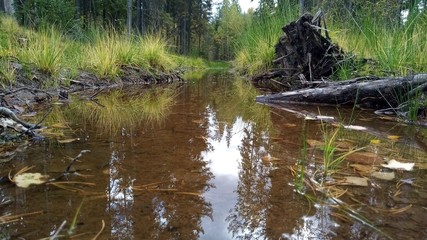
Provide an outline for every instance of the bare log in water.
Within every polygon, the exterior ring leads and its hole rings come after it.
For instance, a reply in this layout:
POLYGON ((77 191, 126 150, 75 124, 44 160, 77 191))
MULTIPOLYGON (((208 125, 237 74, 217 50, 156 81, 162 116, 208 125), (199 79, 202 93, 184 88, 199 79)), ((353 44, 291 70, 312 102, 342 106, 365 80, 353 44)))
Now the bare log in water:
POLYGON ((263 103, 309 103, 313 104, 352 105, 356 104, 364 107, 377 109, 386 108, 393 108, 401 104, 403 99, 408 99, 409 95, 413 96, 417 93, 425 92, 427 88, 427 74, 418 74, 413 76, 389 78, 385 78, 376 80, 365 80, 360 78, 356 79, 338 82, 325 82, 323 87, 312 88, 308 88, 280 93, 267 95, 258 96, 257 101, 263 103))

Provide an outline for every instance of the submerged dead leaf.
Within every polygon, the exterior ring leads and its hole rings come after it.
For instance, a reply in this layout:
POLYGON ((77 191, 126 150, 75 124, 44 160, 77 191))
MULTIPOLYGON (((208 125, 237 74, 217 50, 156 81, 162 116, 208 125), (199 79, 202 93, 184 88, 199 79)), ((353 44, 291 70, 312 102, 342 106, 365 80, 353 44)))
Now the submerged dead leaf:
POLYGON ((350 149, 354 147, 354 144, 352 142, 348 141, 340 141, 336 143, 337 148, 348 149, 350 149))
POLYGON ((347 176, 348 177, 344 177, 343 180, 337 182, 338 185, 344 185, 361 186, 368 186, 368 179, 366 178, 361 177, 347 176))
POLYGON ((404 163, 397 161, 393 159, 389 161, 388 160, 387 164, 382 164, 383 167, 391 169, 403 170, 408 171, 412 171, 413 167, 414 167, 415 163, 404 163))
POLYGON ((395 173, 393 172, 375 172, 371 173, 371 176, 381 180, 393 180, 395 177, 395 173))
POLYGON ((319 147, 324 146, 324 142, 312 139, 307 139, 306 141, 309 146, 312 147, 319 147))
POLYGON ((349 154, 346 158, 347 160, 353 163, 356 163, 368 165, 378 165, 383 162, 382 158, 375 154, 370 152, 364 152, 358 151, 360 152, 356 152, 349 154))
POLYGON ((393 140, 397 140, 401 137, 399 136, 394 135, 391 135, 387 136, 388 139, 393 140))
POLYGON ((352 125, 344 125, 343 128, 352 130, 363 131, 367 130, 367 128, 362 126, 352 125))
POLYGON ((426 170, 427 168, 427 163, 415 163, 415 166, 419 169, 421 169, 426 170))
POLYGON ((63 139, 57 141, 60 143, 64 143, 62 144, 74 142, 80 140, 80 138, 74 138, 70 139, 63 139))
POLYGON ((49 127, 63 129, 67 129, 70 127, 68 126, 64 123, 55 123, 57 124, 53 124, 49 127))
POLYGON ((356 164, 352 164, 349 166, 353 168, 357 171, 362 174, 369 174, 374 172, 378 170, 378 167, 377 167, 370 165, 356 164))
POLYGON ((47 181, 49 176, 47 175, 43 175, 39 173, 21 173, 23 174, 18 174, 14 176, 12 180, 16 185, 17 186, 23 188, 27 188, 32 184, 39 185, 44 183, 47 181))
POLYGON ((261 159, 262 161, 267 162, 274 161, 278 161, 282 159, 278 158, 267 155, 268 156, 263 156, 261 159))

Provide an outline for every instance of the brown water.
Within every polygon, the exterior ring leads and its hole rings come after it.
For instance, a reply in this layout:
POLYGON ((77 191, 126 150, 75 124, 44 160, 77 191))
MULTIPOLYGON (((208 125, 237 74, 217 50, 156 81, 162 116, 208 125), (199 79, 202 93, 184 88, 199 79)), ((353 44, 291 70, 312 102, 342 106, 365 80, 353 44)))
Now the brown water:
MULTIPOLYGON (((55 140, 36 143, 17 154, 13 160, 2 167, 1 175, 6 176, 9 171, 15 172, 25 166, 36 166, 31 171, 56 176, 63 172, 71 159, 83 149, 90 150, 73 166, 81 175, 69 175, 63 181, 95 182, 96 186, 77 186, 85 192, 75 192, 50 185, 34 185, 27 189, 18 188, 11 184, 2 184, 0 191, 3 200, 12 199, 13 203, 0 207, 1 215, 42 212, 34 215, 24 217, 13 223, 0 225, 1 239, 38 239, 52 236, 66 219, 62 235, 69 229, 78 210, 76 226, 72 239, 91 239, 99 232, 104 221, 105 227, 98 239, 387 239, 386 235, 395 239, 427 239, 427 214, 426 171, 418 168, 411 172, 397 171, 397 179, 389 181, 371 179, 369 187, 347 187, 348 193, 340 198, 384 233, 378 232, 359 220, 350 217, 317 192, 318 199, 312 202, 294 190, 295 179, 288 168, 294 166, 303 155, 303 142, 307 139, 322 139, 321 123, 314 121, 309 121, 285 111, 255 104, 251 99, 242 99, 239 90, 227 76, 215 75, 200 81, 190 82, 181 88, 176 101, 166 119, 156 124, 142 124, 132 129, 124 129, 116 136, 108 136, 92 124, 72 123, 74 137, 80 137, 78 142, 59 144, 55 140), (410 205, 409 209, 400 213, 389 213, 381 210, 399 209, 410 205), (415 185, 404 184, 396 187, 400 179, 413 179, 415 185), (398 189, 401 193, 395 196, 398 189)), ((405 143, 412 143, 414 133, 420 130, 379 119, 366 112, 358 112, 356 123, 361 123, 373 130, 373 134, 351 131, 344 136, 357 145, 369 145, 371 139, 381 139, 384 145, 374 146, 380 156, 397 157, 422 164, 426 162, 425 153, 405 143), (387 135, 401 135, 399 142, 392 142, 386 139, 387 135)), ((307 175, 320 165, 318 153, 313 149, 308 149, 307 175)), ((336 109, 322 109, 323 114, 336 114, 336 109)), ((340 109, 342 116, 350 118, 345 109, 340 109)), ((315 195, 308 186, 305 193, 315 195)))

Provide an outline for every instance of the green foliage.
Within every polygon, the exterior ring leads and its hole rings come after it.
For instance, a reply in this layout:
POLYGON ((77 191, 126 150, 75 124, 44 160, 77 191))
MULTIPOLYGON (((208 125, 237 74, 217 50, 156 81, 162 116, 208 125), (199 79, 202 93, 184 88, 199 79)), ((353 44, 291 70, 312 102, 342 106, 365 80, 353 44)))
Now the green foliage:
POLYGON ((76 14, 76 9, 72 1, 66 0, 27 0, 25 1, 16 1, 15 7, 16 9, 16 16, 19 21, 23 24, 38 28, 44 26, 55 25, 61 28, 71 27, 76 22, 75 18, 76 14))
POLYGON ((219 11, 215 24, 217 26, 214 41, 215 39, 216 51, 217 59, 229 60, 232 59, 235 52, 235 45, 240 38, 242 32, 241 30, 245 27, 245 23, 249 16, 243 15, 237 2, 232 0, 231 4, 228 0, 224 0, 222 5, 219 11))

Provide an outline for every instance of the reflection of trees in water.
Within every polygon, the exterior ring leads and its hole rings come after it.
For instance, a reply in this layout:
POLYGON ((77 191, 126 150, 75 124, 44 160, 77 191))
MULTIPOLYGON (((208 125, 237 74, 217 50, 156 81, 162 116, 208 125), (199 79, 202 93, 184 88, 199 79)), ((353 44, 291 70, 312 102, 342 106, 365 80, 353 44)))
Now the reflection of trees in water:
POLYGON ((251 239, 262 238, 265 234, 267 226, 266 227, 267 212, 269 207, 270 183, 269 173, 271 168, 262 163, 261 158, 265 153, 268 148, 268 142, 264 141, 263 132, 256 130, 256 125, 250 125, 244 128, 244 138, 240 150, 242 158, 237 189, 238 197, 235 207, 230 211, 230 215, 226 219, 229 223, 228 229, 232 232, 234 237, 242 239, 251 239))
POLYGON ((200 196, 185 194, 169 191, 157 191, 161 189, 175 189, 179 192, 202 193, 210 188, 209 181, 213 177, 206 162, 202 161, 200 154, 207 146, 205 139, 205 127, 206 123, 200 122, 201 116, 193 113, 203 113, 204 105, 195 99, 193 95, 184 94, 180 96, 188 99, 182 104, 178 104, 173 107, 173 113, 162 124, 145 126, 140 130, 135 131, 136 136, 124 139, 116 151, 119 160, 110 165, 110 194, 118 195, 109 204, 111 217, 112 239, 198 239, 203 232, 201 224, 201 219, 206 216, 211 217, 212 213, 212 208, 210 203, 200 196), (158 182, 158 188, 151 190, 135 191, 132 187, 158 182), (113 168, 116 172, 112 173, 113 168))

